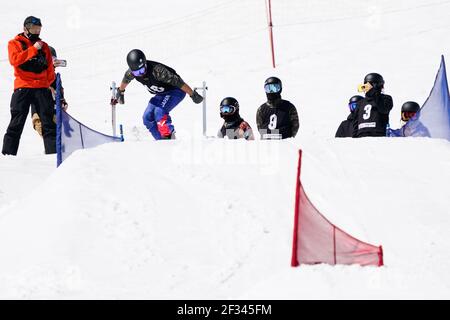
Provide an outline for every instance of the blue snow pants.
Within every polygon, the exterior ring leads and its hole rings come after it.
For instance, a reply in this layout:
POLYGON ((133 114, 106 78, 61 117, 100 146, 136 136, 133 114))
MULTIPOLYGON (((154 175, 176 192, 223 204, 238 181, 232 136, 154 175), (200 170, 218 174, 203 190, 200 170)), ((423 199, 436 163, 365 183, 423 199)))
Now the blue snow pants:
POLYGON ((173 109, 183 100, 187 93, 177 88, 163 93, 157 94, 151 99, 143 115, 143 122, 144 124, 156 140, 158 140, 170 138, 174 130, 174 128, 169 112, 173 109))

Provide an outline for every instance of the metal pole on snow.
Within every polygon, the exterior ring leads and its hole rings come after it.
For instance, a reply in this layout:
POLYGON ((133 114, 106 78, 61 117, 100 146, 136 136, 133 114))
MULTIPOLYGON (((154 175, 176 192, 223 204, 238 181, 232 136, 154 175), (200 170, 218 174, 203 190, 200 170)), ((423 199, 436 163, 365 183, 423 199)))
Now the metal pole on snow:
POLYGON ((111 85, 111 95, 112 93, 111 102, 112 120, 112 132, 114 137, 116 137, 116 105, 115 96, 117 88, 116 83, 113 81, 111 85))
POLYGON ((202 87, 195 87, 194 90, 202 90, 203 101, 202 106, 203 128, 203 136, 206 136, 207 126, 206 107, 206 97, 208 88, 205 81, 203 81, 203 83, 202 87))

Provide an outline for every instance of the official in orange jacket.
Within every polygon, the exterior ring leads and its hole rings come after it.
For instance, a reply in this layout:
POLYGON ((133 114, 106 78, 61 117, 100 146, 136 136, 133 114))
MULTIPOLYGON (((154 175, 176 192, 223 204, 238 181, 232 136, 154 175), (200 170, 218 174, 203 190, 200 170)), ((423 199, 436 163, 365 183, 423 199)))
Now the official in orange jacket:
POLYGON ((54 108, 52 95, 49 88, 51 84, 55 79, 55 75, 52 58, 48 45, 40 39, 40 33, 42 26, 40 19, 30 16, 25 19, 24 24, 24 32, 18 35, 8 43, 9 60, 14 69, 15 80, 14 83, 14 92, 11 99, 10 109, 11 111, 11 120, 3 140, 2 154, 7 155, 17 155, 20 139, 29 111, 31 104, 34 104, 42 122, 42 128, 45 151, 46 154, 56 153, 56 125, 53 121, 54 108))

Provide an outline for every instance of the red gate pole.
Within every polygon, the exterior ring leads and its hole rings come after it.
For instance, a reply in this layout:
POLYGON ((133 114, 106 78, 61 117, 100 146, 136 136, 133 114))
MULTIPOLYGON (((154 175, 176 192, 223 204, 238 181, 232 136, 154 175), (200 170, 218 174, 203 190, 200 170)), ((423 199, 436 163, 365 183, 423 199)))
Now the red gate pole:
MULTIPOLYGON (((272 17, 271 4, 271 0, 268 0, 268 21, 269 33, 271 49, 272 57, 272 64, 274 69, 276 67, 275 60, 274 39, 273 41, 273 26, 272 17)), ((267 2, 266 4, 266 11, 267 9, 267 2)))

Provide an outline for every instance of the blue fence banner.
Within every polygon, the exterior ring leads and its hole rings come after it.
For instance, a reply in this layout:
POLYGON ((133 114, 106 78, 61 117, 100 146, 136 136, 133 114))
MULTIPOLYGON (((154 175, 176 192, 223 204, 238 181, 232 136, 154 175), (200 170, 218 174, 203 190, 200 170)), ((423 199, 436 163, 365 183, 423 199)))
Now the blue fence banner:
POLYGON ((438 138, 450 140, 450 97, 447 78, 444 56, 441 56, 441 64, 435 80, 434 85, 429 96, 422 107, 418 115, 417 115, 407 122, 402 128, 395 130, 391 130, 390 135, 392 137, 406 137, 410 136, 417 137, 425 137, 438 138))
POLYGON ((113 142, 122 142, 124 137, 116 137, 103 134, 84 125, 79 121, 75 119, 65 111, 61 107, 60 99, 61 85, 60 75, 58 73, 57 78, 56 109, 57 127, 57 167, 76 150, 83 149, 92 148, 102 144, 113 142))

